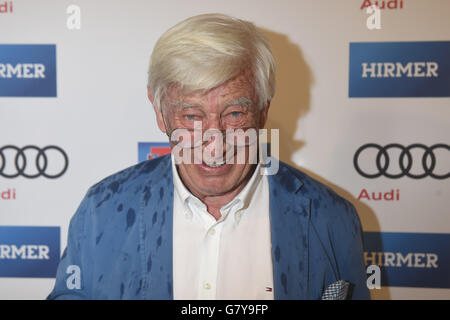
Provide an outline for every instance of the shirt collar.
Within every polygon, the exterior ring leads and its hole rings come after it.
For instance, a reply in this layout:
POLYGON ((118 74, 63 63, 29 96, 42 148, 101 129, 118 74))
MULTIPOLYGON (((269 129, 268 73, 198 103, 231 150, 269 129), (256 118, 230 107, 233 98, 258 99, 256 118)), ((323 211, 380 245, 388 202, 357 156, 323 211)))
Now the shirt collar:
POLYGON ((172 171, 175 193, 179 198, 184 205, 189 197, 193 197, 196 198, 195 196, 191 194, 189 190, 186 188, 179 175, 175 163, 173 154, 171 154, 172 171))
MULTIPOLYGON (((239 209, 246 209, 250 204, 256 189, 260 181, 262 176, 261 171, 261 165, 259 162, 258 164, 252 175, 252 176, 245 186, 235 198, 221 208, 222 209, 226 210, 237 204, 242 208, 239 209)), ((175 193, 179 198, 184 205, 185 205, 187 201, 193 201, 204 206, 204 204, 188 190, 182 181, 178 173, 175 163, 173 153, 172 156, 172 169, 174 184, 175 193)))

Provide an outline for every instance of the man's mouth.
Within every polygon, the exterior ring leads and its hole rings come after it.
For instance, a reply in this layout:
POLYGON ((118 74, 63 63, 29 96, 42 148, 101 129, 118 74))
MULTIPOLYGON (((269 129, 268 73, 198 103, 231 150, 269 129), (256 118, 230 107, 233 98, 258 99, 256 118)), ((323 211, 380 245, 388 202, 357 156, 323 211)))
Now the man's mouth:
POLYGON ((227 162, 223 159, 221 160, 204 161, 203 160, 203 164, 209 167, 213 168, 217 168, 222 166, 227 162))

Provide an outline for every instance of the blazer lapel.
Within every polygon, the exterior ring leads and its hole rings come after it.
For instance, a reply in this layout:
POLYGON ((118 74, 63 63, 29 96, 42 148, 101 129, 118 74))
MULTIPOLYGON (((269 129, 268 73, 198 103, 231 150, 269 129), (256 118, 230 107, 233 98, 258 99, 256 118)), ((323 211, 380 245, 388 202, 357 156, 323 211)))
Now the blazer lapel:
POLYGON ((269 176, 270 202, 270 214, 272 249, 273 272, 274 280, 274 295, 275 299, 309 299, 309 263, 308 259, 309 237, 309 228, 310 210, 311 202, 309 198, 301 197, 296 194, 303 185, 300 179, 290 170, 284 165, 280 164, 278 174, 269 176))
POLYGON ((143 283, 142 284, 142 299, 159 299, 164 300, 173 299, 173 260, 172 256, 173 248, 173 185, 171 165, 171 160, 170 155, 154 161, 160 162, 153 166, 147 165, 149 172, 143 173, 149 176, 143 187, 139 219, 140 225, 140 253, 143 283))

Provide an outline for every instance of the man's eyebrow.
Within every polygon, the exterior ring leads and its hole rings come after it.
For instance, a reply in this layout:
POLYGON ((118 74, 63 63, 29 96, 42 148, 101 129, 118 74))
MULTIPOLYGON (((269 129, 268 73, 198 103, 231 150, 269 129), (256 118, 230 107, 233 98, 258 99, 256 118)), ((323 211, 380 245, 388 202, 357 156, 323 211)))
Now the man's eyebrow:
POLYGON ((173 101, 172 100, 171 105, 176 107, 179 108, 184 109, 195 108, 199 108, 199 106, 195 104, 190 103, 183 101, 173 101))
POLYGON ((199 106, 195 104, 190 103, 182 101, 181 103, 180 101, 180 105, 183 109, 194 108, 199 108, 199 106))
POLYGON ((253 101, 250 99, 246 97, 240 97, 240 98, 233 100, 230 101, 226 103, 226 107, 233 106, 251 107, 253 105, 253 101))

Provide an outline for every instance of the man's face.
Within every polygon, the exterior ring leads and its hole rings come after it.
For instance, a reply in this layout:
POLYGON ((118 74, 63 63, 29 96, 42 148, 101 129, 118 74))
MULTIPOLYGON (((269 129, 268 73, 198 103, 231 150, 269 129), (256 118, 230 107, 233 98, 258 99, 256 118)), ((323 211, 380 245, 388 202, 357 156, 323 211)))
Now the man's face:
MULTIPOLYGON (((162 131, 170 135, 176 129, 183 128, 194 129, 194 122, 201 122, 203 132, 212 129, 224 130, 229 129, 252 128, 258 129, 264 127, 266 121, 268 108, 259 111, 257 104, 258 100, 253 83, 253 78, 246 72, 207 92, 196 92, 189 94, 184 94, 175 89, 169 91, 164 100, 164 113, 155 108, 157 115, 158 125, 162 131)), ((236 153, 238 148, 234 147, 231 152, 229 147, 224 140, 213 138, 209 141, 205 142, 199 147, 203 152, 192 152, 192 160, 183 162, 178 165, 179 175, 188 189, 199 198, 237 193, 244 187, 251 175, 255 165, 248 162, 249 146, 240 148, 245 148, 246 161, 242 162, 237 161, 236 153), (202 160, 193 161, 196 154, 205 154, 207 150, 212 150, 212 157, 227 160, 226 149, 235 155, 233 162, 220 165, 206 161, 204 156, 202 160), (223 155, 215 154, 214 148, 210 148, 213 143, 222 145, 223 155)))

